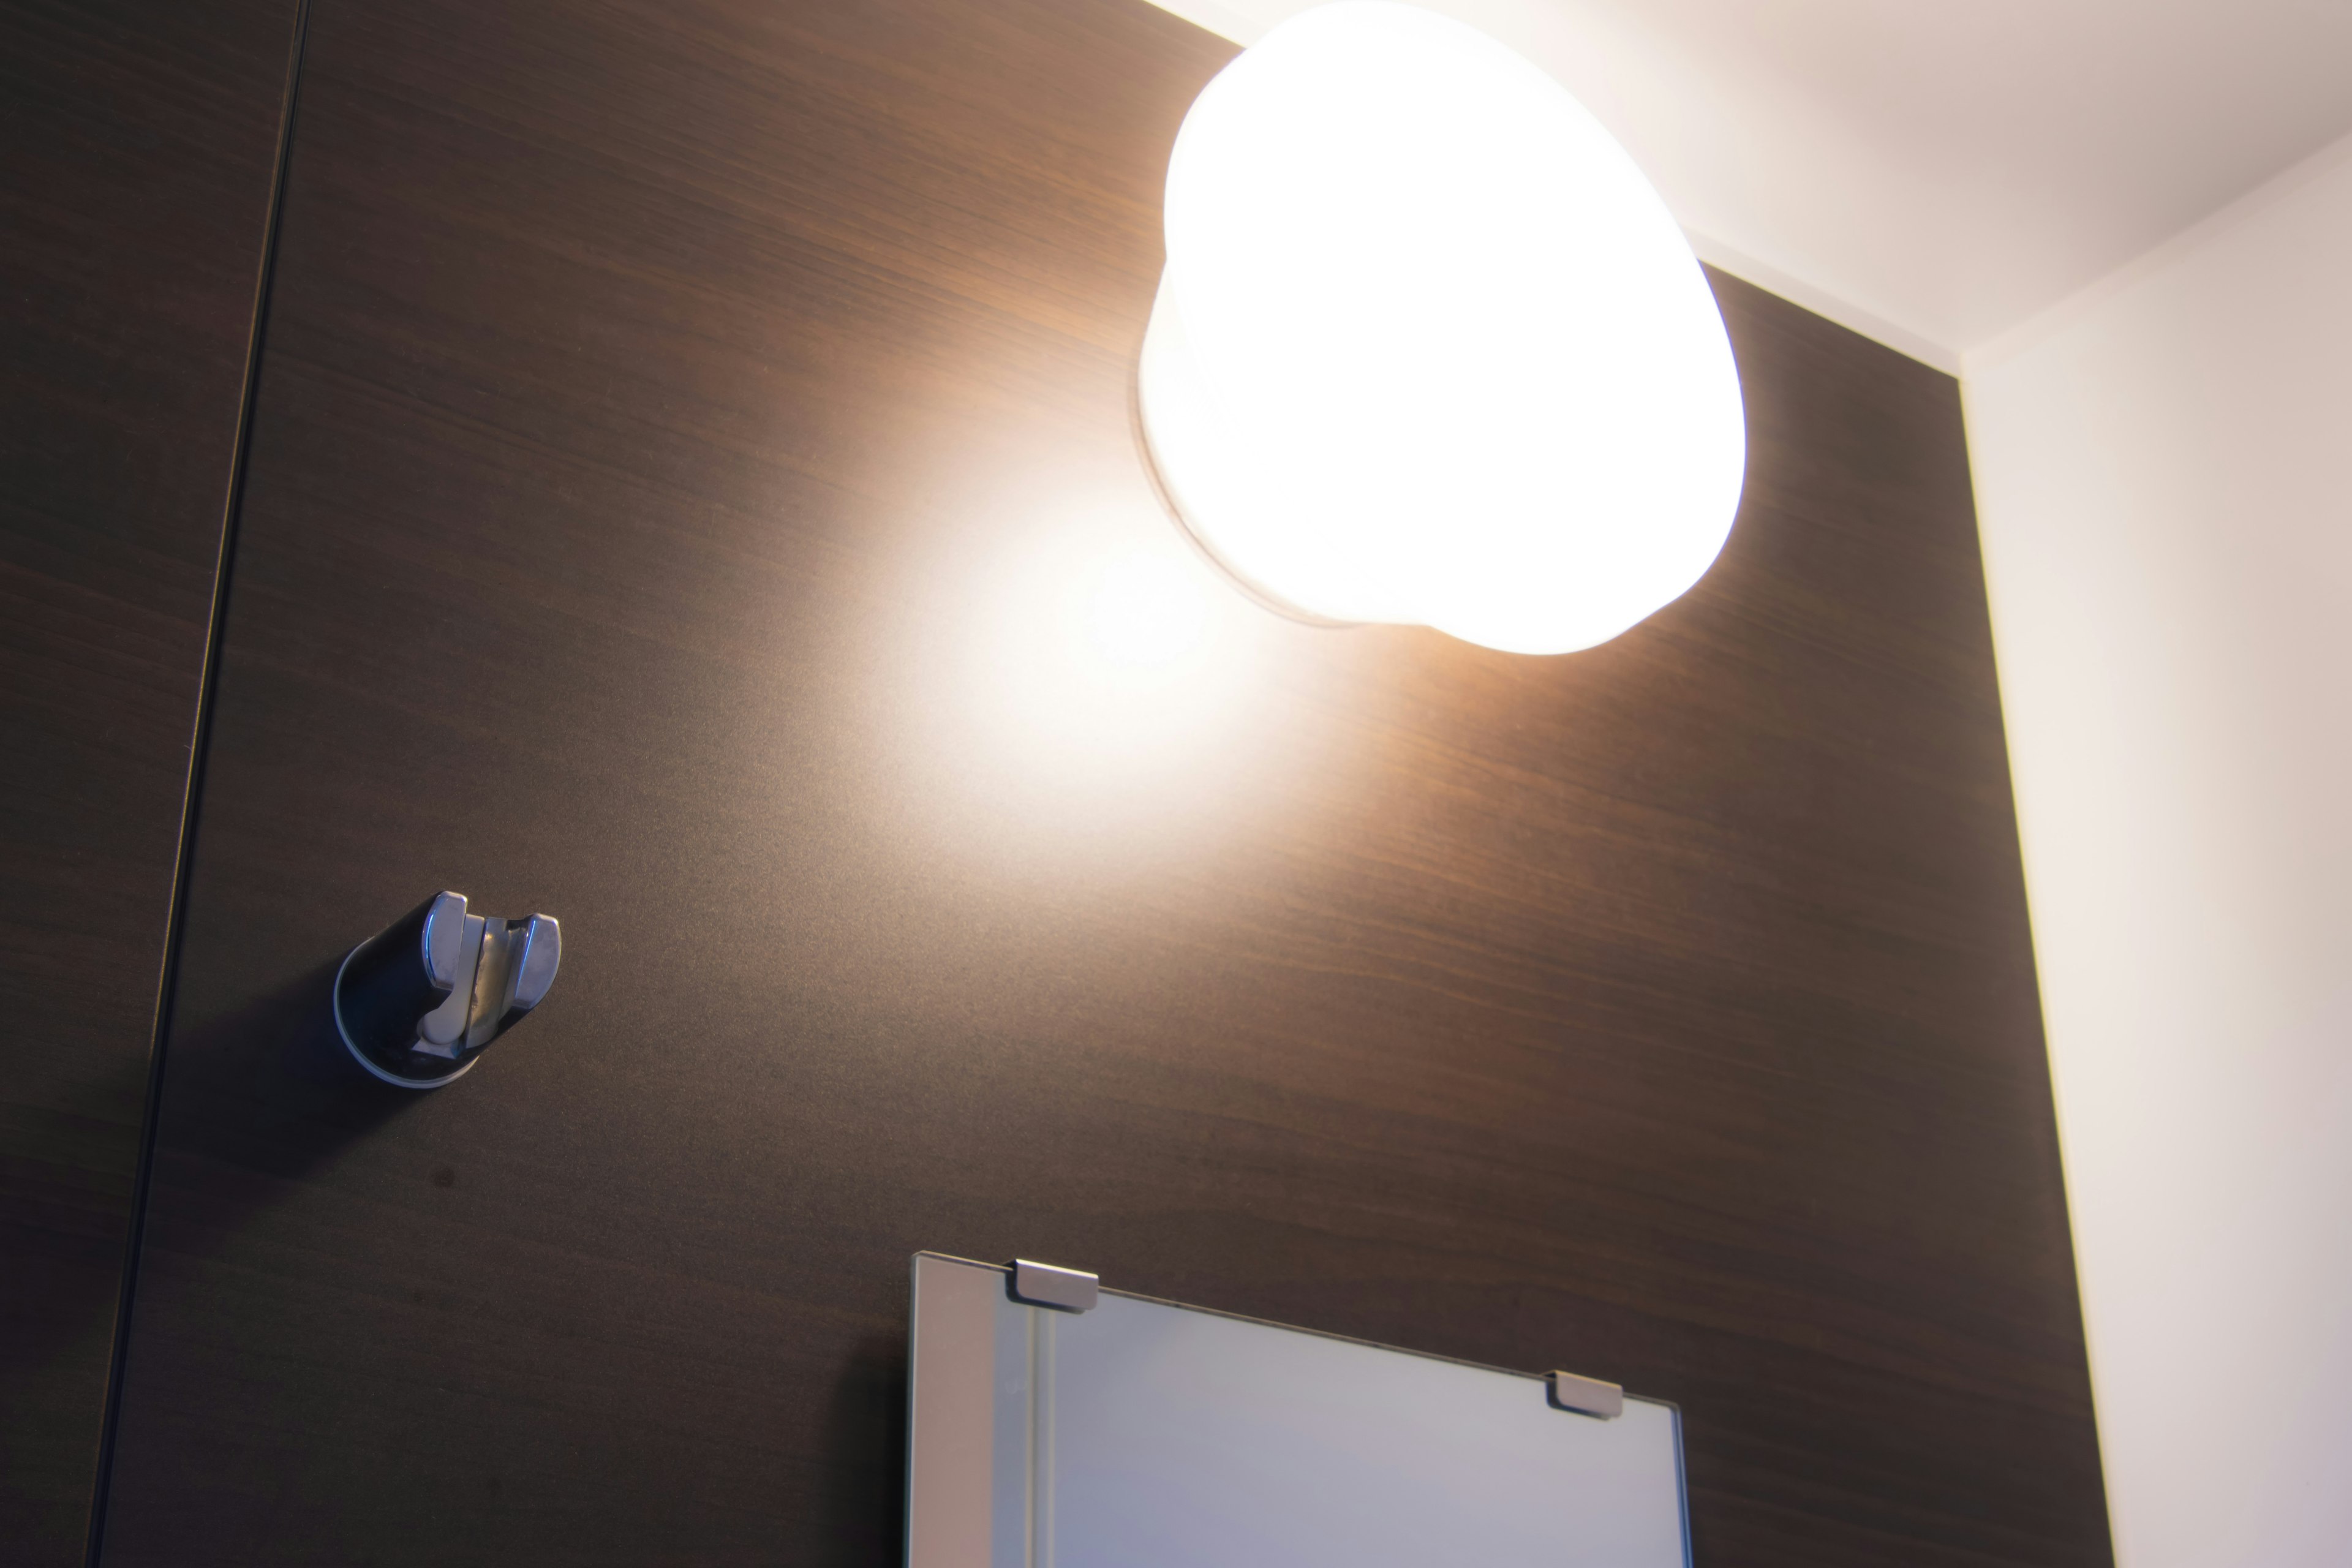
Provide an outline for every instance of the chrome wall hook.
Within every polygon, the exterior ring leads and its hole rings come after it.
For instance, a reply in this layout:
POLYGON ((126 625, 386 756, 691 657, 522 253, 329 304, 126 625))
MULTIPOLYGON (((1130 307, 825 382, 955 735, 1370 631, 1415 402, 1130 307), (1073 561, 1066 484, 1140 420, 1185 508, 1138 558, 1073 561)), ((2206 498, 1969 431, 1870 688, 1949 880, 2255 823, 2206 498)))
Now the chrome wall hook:
POLYGON ((339 1037, 353 1060, 375 1079, 418 1090, 439 1087, 467 1072, 486 1047, 542 1000, 555 978, 561 957, 560 923, 552 917, 536 913, 517 921, 470 914, 464 895, 444 890, 348 953, 335 978, 333 1007, 339 1037))

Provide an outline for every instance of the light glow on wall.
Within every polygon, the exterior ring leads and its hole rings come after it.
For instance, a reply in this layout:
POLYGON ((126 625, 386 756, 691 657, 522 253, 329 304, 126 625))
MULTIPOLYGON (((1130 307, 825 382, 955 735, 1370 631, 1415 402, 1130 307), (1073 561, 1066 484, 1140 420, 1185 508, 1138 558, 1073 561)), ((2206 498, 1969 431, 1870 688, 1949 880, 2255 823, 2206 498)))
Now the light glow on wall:
POLYGON ((1389 0, 1341 0, 1284 22, 1218 75, 1188 112, 1171 157, 1165 211, 1168 258, 1139 369, 1141 407, 1152 462, 1178 514, 1214 557, 1263 596, 1318 619, 1426 624, 1475 643, 1527 654, 1572 651, 1613 637, 1686 591, 1717 558, 1730 528, 1745 470, 1744 420, 1731 349, 1705 275, 1663 203, 1622 149, 1555 80, 1498 42, 1461 23, 1389 0))
POLYGON ((1097 569, 1084 618, 1087 640, 1096 654, 1113 666, 1156 669, 1181 659, 1200 647, 1209 629, 1210 605, 1201 573, 1190 563, 1160 554, 1137 552, 1110 560, 1097 569))
POLYGON ((947 563, 912 651, 922 676, 918 684, 941 724, 926 748, 950 761, 957 795, 986 795, 1009 817, 1042 815, 1067 829, 1167 807, 1169 798, 1198 796, 1242 752, 1240 736, 1261 709, 1265 642, 1282 626, 1221 584, 1215 570, 1131 492, 1094 501, 1074 498, 1036 516, 1009 516, 974 531, 971 553, 947 563))

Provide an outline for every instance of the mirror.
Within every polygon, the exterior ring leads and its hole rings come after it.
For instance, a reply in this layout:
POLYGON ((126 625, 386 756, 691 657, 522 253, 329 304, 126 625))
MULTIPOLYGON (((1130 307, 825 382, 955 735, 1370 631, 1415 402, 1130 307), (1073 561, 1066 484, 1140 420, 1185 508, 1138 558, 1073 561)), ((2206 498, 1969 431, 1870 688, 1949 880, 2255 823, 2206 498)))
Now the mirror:
POLYGON ((908 1568, 1420 1568, 1440 1563, 1494 1568, 1687 1568, 1679 1412, 1670 1404, 1627 1395, 1614 1419, 1559 1408, 1544 1379, 1102 1289, 1085 1311, 1017 1300, 1009 1269, 924 1253, 915 1259, 909 1438, 908 1568))

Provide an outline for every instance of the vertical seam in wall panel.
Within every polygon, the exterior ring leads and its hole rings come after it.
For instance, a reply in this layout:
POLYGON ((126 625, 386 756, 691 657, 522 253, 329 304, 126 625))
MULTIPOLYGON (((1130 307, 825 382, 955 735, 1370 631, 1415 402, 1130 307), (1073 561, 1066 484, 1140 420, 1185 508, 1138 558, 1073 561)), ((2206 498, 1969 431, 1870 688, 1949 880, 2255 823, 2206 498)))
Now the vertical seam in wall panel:
POLYGON ((171 1026, 177 970, 239 518, 245 489, 254 410, 261 365, 310 13, 310 0, 297 0, 286 69, 275 161, 267 206, 227 489, 222 520, 169 908, 151 1038, 149 1073, 87 1538, 86 1564, 95 1568, 101 1559, 131 1319, 160 1114, 166 1043, 171 1026))

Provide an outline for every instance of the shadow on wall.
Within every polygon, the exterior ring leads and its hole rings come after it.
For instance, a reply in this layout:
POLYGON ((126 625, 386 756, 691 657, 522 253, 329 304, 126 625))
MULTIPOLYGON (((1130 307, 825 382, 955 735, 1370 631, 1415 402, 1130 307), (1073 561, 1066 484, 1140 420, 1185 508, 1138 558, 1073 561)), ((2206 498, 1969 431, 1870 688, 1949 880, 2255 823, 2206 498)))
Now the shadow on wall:
POLYGON ((829 1562, 875 1565, 897 1563, 903 1547, 905 1508, 905 1456, 908 1369, 908 1341, 900 1333, 864 1335, 857 1342, 833 1391, 823 1426, 827 1464, 819 1504, 824 1527, 820 1537, 833 1545, 829 1562))
POLYGON ((359 1068, 342 1048, 332 1018, 332 986, 342 955, 339 952, 292 981, 173 1040, 167 1048, 175 1147, 205 1156, 219 1157, 278 1180, 299 1180, 416 1103, 420 1094, 380 1084, 359 1068))
MULTIPOLYGON (((15 1411, 0 1443, 0 1540, 79 1540, 88 1510, 88 1454, 29 1441, 70 1411, 76 1419, 103 1400, 121 1300, 122 1246, 117 1236, 58 1235, 38 1237, 43 1246, 9 1248, 15 1263, 0 1298, 0 1363, 12 1387, 47 1393, 39 1409, 15 1411)), ((407 1099, 367 1079, 341 1051, 329 1008, 339 953, 223 1020, 182 1058, 196 1080, 184 1086, 204 1097, 211 1152, 267 1150, 271 1174, 299 1177, 403 1110, 407 1099)), ((145 1102, 149 1061, 125 1058, 114 1080, 89 1084, 76 1100, 53 1108, 56 1118, 68 1124, 114 1121, 123 1104, 145 1102)))
POLYGON ((31 1200, 9 1205, 0 1227, 0 1379, 9 1393, 0 1424, 0 1539, 33 1563, 80 1561, 90 1494, 97 1411, 103 1405, 120 1291, 124 1218, 131 1194, 130 1161, 121 1154, 136 1131, 125 1127, 124 1109, 145 1101, 146 1055, 110 1053, 99 1071, 44 1105, 9 1104, 0 1109, 7 1149, 0 1157, 0 1187, 31 1200), (50 1173, 60 1156, 74 1159, 73 1180, 59 1181, 50 1173), (109 1157, 102 1167, 89 1156, 94 1145, 109 1157))
MULTIPOLYGON (((201 1030, 173 1041, 165 1058, 183 1064, 174 1088, 176 1121, 205 1155, 230 1159, 278 1179, 299 1179, 403 1111, 415 1097, 370 1080, 343 1053, 331 1016, 332 984, 341 953, 201 1030), (193 1115, 181 1095, 202 1103, 193 1115)), ((117 1276, 111 1267, 65 1271, 41 1286, 45 1310, 37 1322, 10 1321, 11 1333, 0 1338, 0 1363, 13 1369, 49 1363, 71 1344, 108 1330, 118 1309, 117 1276)), ((116 1085, 103 1098, 110 1100, 128 1086, 116 1085)), ((144 1064, 125 1064, 126 1076, 144 1064)))
MULTIPOLYGON (((205 1100, 206 1115, 185 1119, 192 1129, 218 1128, 203 1141, 220 1152, 234 1148, 248 1165, 255 1151, 267 1152, 269 1174, 299 1177, 403 1110, 406 1099, 368 1079, 343 1054, 331 1020, 330 1001, 340 954, 212 1026, 182 1057, 194 1079, 177 1087, 205 1100)), ((115 1258, 79 1260, 104 1267, 59 1268, 43 1280, 13 1280, 8 1295, 41 1304, 39 1314, 8 1312, 9 1333, 0 1337, 0 1364, 13 1371, 51 1363, 64 1350, 110 1326, 119 1302, 115 1258)), ((120 1081, 89 1090, 87 1104, 61 1107, 64 1118, 108 1113, 127 1096, 145 1099, 145 1062, 124 1061, 120 1081)))

